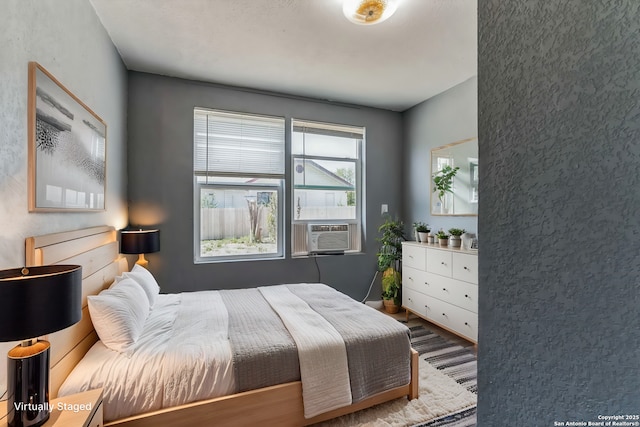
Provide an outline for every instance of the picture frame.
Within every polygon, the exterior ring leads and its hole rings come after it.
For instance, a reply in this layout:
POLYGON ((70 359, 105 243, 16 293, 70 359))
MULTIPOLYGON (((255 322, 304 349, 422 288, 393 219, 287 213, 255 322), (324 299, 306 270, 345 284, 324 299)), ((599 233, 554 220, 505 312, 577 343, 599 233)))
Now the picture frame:
POLYGON ((107 126, 102 119, 44 68, 36 62, 29 62, 28 89, 28 169, 29 188, 28 195, 30 212, 73 211, 104 211, 106 207, 106 160, 107 126))

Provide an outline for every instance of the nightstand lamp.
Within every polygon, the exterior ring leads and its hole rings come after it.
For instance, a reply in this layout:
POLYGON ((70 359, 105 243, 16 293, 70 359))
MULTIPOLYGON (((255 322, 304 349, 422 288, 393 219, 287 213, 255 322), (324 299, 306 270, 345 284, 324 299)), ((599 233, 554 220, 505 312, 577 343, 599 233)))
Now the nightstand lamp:
POLYGON ((82 316, 82 267, 77 265, 52 265, 0 271, 0 342, 23 341, 8 352, 7 371, 7 418, 9 427, 30 427, 39 426, 46 422, 50 415, 49 392, 50 354, 48 341, 38 340, 37 337, 61 330, 78 322, 82 316))
POLYGON ((160 248, 159 230, 143 230, 121 230, 120 249, 120 253, 125 254, 138 254, 139 257, 136 263, 146 268, 149 265, 143 254, 147 253, 159 252, 160 248))

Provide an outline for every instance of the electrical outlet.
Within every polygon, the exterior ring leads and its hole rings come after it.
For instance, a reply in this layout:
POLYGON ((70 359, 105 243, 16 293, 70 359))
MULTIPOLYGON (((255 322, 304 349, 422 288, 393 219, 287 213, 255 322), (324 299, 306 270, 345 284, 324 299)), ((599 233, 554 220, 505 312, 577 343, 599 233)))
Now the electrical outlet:
POLYGON ((386 213, 388 213, 388 205, 386 204, 382 204, 381 207, 381 214, 384 215, 386 213))

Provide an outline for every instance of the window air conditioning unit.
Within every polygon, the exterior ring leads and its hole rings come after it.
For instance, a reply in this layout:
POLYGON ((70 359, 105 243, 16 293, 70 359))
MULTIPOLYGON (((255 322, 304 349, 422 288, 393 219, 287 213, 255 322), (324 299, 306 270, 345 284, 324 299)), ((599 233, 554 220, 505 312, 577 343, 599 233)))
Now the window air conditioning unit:
POLYGON ((349 229, 348 224, 308 224, 308 249, 310 253, 338 253, 350 249, 349 229))

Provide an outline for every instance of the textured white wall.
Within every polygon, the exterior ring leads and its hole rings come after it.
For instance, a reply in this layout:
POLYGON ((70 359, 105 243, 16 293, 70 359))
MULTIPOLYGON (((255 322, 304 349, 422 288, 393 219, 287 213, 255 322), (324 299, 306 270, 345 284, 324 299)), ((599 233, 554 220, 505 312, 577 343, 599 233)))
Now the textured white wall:
MULTIPOLYGON (((4 0, 0 17, 0 269, 20 267, 24 262, 24 237, 104 224, 120 227, 125 226, 127 221, 126 194, 126 96, 127 74, 118 54, 89 2, 84 0, 4 0), (35 61, 42 65, 107 123, 107 211, 98 213, 28 213, 27 187, 27 83, 29 61, 35 61)), ((6 353, 12 344, 1 343, 0 348, 0 397, 4 392, 6 377, 6 353)))
POLYGON ((3 10, 0 16, 0 156, 0 268, 14 268, 24 263, 24 237, 102 224, 126 226, 126 71, 112 43, 89 2, 84 0, 9 0, 3 2, 3 10), (107 124, 107 211, 99 213, 27 213, 27 82, 29 61, 37 61, 102 118, 107 124))

